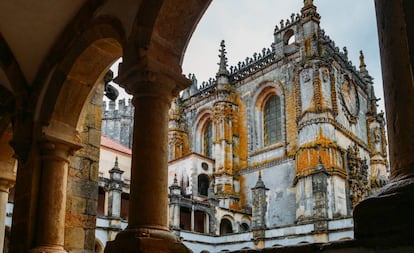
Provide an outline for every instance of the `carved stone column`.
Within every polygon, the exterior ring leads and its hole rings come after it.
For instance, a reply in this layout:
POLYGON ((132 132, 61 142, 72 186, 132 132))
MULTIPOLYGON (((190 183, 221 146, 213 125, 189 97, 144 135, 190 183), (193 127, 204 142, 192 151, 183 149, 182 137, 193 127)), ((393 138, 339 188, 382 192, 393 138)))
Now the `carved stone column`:
POLYGON ((356 238, 377 245, 403 246, 413 244, 414 225, 414 217, 413 213, 414 205, 414 147, 413 143, 414 137, 414 79, 413 75, 414 67, 414 10, 414 1, 406 0, 397 1, 375 0, 376 7, 383 77, 389 144, 389 153, 391 169, 391 183, 384 187, 377 196, 369 198, 357 205, 354 213, 356 238))
POLYGON ((129 208, 129 219, 127 229, 119 233, 114 241, 108 243, 105 252, 187 252, 188 250, 168 228, 168 175, 167 171, 168 149, 168 110, 173 97, 183 88, 190 85, 190 81, 186 79, 181 75, 172 71, 172 69, 155 62, 147 58, 146 61, 127 69, 121 65, 120 74, 116 81, 134 96, 132 102, 135 107, 134 118, 134 127, 132 152, 131 185, 129 208))
POLYGON ((64 249, 65 219, 66 203, 67 183, 69 156, 73 154, 73 151, 81 147, 75 144, 52 138, 46 138, 40 143, 41 161, 41 172, 39 189, 37 217, 37 223, 34 247, 33 252, 45 253, 54 252, 68 252, 64 249))
POLYGON ((8 201, 8 199, 9 189, 13 186, 14 182, 8 179, 0 178, 0 252, 3 252, 4 245, 5 229, 6 209, 8 201))

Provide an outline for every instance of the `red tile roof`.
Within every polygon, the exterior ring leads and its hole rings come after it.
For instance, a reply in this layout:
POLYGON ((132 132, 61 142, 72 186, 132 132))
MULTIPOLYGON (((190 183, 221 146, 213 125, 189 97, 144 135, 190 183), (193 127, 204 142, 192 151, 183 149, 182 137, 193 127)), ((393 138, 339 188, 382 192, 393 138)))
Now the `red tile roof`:
POLYGON ((132 154, 132 150, 125 146, 113 140, 108 137, 102 135, 101 138, 101 146, 105 147, 112 150, 127 154, 131 155, 132 154))

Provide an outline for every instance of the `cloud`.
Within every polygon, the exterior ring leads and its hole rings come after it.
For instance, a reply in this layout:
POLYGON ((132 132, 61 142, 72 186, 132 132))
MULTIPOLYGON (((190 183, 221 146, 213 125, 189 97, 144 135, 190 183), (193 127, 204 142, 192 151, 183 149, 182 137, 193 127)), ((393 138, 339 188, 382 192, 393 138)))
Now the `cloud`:
MULTIPOLYGON (((206 80, 210 77, 214 77, 217 69, 219 43, 222 39, 226 39, 226 46, 230 65, 234 65, 250 56, 255 52, 259 52, 264 47, 268 48, 273 41, 273 29, 280 20, 289 18, 292 13, 299 13, 304 1, 298 0, 293 1, 279 0, 260 0, 256 1, 246 0, 215 0, 210 6, 201 20, 190 42, 184 58, 183 73, 195 73, 198 78, 199 82, 206 80)), ((321 26, 340 48, 347 46, 350 60, 358 67, 359 63, 359 50, 363 49, 368 69, 375 80, 376 95, 382 97, 382 82, 374 4, 373 1, 349 0, 345 1, 333 0, 314 0, 322 17, 321 26)))

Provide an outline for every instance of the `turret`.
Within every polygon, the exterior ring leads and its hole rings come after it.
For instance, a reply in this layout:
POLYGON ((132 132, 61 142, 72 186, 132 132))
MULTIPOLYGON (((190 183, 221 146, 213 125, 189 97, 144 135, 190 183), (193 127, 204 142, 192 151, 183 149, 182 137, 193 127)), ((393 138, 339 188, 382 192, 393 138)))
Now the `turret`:
POLYGON ((181 101, 180 97, 173 98, 169 112, 169 132, 168 136, 169 136, 168 142, 169 148, 169 160, 173 160, 178 158, 188 153, 189 153, 189 147, 188 134, 186 130, 184 125, 184 121, 182 117, 182 112, 181 101))

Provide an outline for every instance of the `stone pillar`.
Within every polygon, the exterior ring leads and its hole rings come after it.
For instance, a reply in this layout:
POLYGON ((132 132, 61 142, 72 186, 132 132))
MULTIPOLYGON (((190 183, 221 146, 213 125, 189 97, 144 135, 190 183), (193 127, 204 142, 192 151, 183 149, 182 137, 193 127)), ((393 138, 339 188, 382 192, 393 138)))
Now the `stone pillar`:
MULTIPOLYGON (((179 90, 190 84, 189 80, 174 71, 172 67, 161 65, 155 58, 147 59, 136 66, 120 66, 120 75, 116 81, 134 96, 132 102, 135 108, 134 115, 134 130, 133 137, 131 178, 129 208, 129 219, 127 229, 119 233, 114 241, 108 243, 105 252, 188 252, 188 250, 168 228, 168 173, 167 169, 168 151, 168 112, 173 96, 177 95, 179 90)), ((126 62, 133 60, 126 55, 126 62)))
POLYGON ((411 245, 414 232, 414 216, 412 212, 414 208, 414 147, 413 143, 414 137, 414 86, 414 53, 414 5, 413 1, 407 0, 395 1, 375 0, 376 8, 383 78, 385 100, 387 120, 391 174, 391 183, 382 188, 376 197, 369 198, 357 205, 354 214, 356 239, 363 240, 376 245, 387 245, 396 246, 411 245))
POLYGON ((205 215, 205 233, 208 234, 210 233, 210 224, 209 215, 207 212, 205 215))
POLYGON ((110 178, 108 190, 108 214, 111 218, 115 218, 120 219, 121 209, 121 205, 122 183, 123 185, 122 179, 122 175, 124 172, 119 168, 118 163, 118 159, 116 156, 116 159, 114 167, 109 171, 110 175, 110 178))
POLYGON ((14 183, 15 182, 8 179, 5 179, 1 178, 0 181, 0 252, 3 252, 4 245, 5 229, 6 209, 7 207, 9 190, 13 185, 14 183))
POLYGON ((194 205, 192 205, 191 210, 191 226, 190 230, 193 231, 194 231, 194 214, 195 216, 194 209, 194 205))
POLYGON ((34 247, 32 251, 37 253, 62 252, 67 252, 64 248, 65 220, 66 202, 67 184, 69 156, 72 155, 73 151, 79 147, 74 144, 55 139, 46 139, 40 144, 41 160, 41 171, 38 201, 37 223, 34 247))
POLYGON ((176 175, 174 177, 173 183, 169 188, 170 192, 169 197, 170 202, 169 200, 170 223, 170 227, 174 229, 179 230, 180 228, 180 208, 181 188, 178 182, 176 175))

